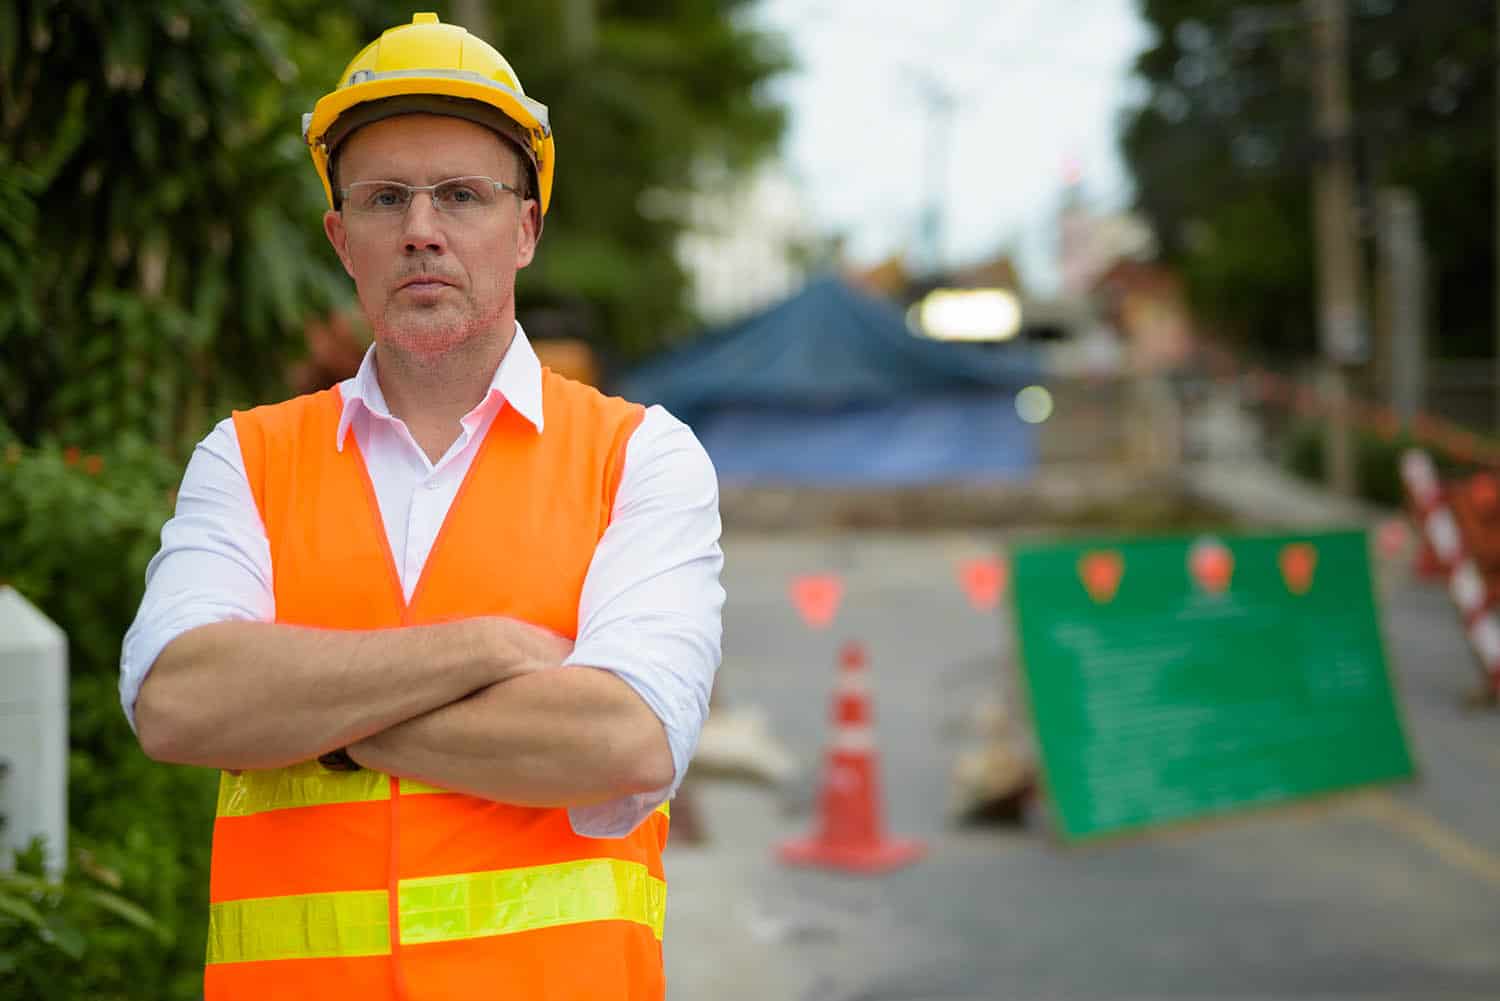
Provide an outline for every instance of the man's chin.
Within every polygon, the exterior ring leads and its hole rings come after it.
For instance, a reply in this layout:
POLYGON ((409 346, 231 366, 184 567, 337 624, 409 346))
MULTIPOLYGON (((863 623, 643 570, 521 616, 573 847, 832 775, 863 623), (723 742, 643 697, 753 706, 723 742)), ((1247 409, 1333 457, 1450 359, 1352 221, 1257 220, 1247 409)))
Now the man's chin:
POLYGON ((463 322, 463 318, 452 315, 450 311, 444 311, 446 316, 428 315, 415 322, 408 320, 387 325, 383 330, 377 331, 377 340, 411 356, 422 358, 433 358, 442 356, 469 340, 474 334, 470 324, 463 322))

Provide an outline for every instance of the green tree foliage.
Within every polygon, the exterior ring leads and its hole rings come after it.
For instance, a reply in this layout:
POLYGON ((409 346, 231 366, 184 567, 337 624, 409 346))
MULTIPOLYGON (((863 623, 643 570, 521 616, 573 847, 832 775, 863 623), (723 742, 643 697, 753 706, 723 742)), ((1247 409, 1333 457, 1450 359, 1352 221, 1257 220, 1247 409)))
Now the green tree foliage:
POLYGON ((276 390, 285 358, 299 348, 301 319, 344 296, 341 275, 318 246, 316 194, 303 179, 305 157, 291 123, 309 91, 286 54, 287 27, 253 6, 204 0, 122 5, 109 0, 23 1, 0 6, 0 277, 0 415, 29 443, 49 432, 77 445, 100 445, 125 428, 170 445, 203 433, 211 415, 276 390))
MULTIPOLYGON (((1313 135, 1311 36, 1300 0, 1248 4, 1223 0, 1142 0, 1141 13, 1157 36, 1135 67, 1146 86, 1145 99, 1126 116, 1121 145, 1135 179, 1139 205, 1156 224, 1166 258, 1184 269, 1197 308, 1214 326, 1267 353, 1296 357, 1316 353, 1314 225, 1311 216, 1311 168, 1319 151, 1313 135)), ((1375 192, 1387 185, 1409 186, 1421 203, 1429 252, 1437 350, 1448 355, 1482 354, 1488 347, 1493 312, 1495 107, 1493 5, 1479 0, 1421 3, 1411 0, 1349 0, 1353 135, 1368 253, 1375 192)))
POLYGON ((38 839, 28 850, 17 854, 15 868, 0 872, 0 1001, 69 1001, 80 998, 99 1001, 130 997, 136 985, 121 976, 122 961, 139 952, 141 942, 170 943, 171 933, 132 901, 116 892, 124 882, 118 873, 99 865, 86 851, 60 881, 48 877, 44 871, 45 848, 38 839))

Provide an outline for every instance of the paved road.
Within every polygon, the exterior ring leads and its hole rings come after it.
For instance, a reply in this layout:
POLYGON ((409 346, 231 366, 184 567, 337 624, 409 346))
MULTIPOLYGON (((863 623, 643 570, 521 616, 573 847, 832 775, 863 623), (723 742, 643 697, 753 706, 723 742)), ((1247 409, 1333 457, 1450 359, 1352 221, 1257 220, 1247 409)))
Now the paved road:
POLYGON ((928 839, 932 855, 920 864, 885 877, 864 879, 779 867, 772 859, 777 841, 804 832, 811 822, 765 788, 716 782, 702 790, 708 844, 668 848, 671 894, 666 941, 670 995, 676 1001, 915 1001, 919 999, 1324 999, 1500 999, 1500 714, 1463 707, 1475 676, 1445 594, 1392 572, 1384 582, 1386 638, 1422 779, 1414 784, 1081 849, 1057 847, 1039 821, 1020 831, 962 830, 947 822, 952 757, 966 742, 960 725, 976 701, 1000 693, 1011 652, 1006 617, 973 612, 955 582, 955 562, 990 552, 1000 540, 977 535, 880 536, 729 537, 723 690, 729 707, 763 707, 778 737, 817 772, 838 645, 854 637, 869 645, 890 828, 928 839), (842 572, 850 586, 835 627, 817 633, 800 624, 785 595, 791 575, 824 570, 842 572))

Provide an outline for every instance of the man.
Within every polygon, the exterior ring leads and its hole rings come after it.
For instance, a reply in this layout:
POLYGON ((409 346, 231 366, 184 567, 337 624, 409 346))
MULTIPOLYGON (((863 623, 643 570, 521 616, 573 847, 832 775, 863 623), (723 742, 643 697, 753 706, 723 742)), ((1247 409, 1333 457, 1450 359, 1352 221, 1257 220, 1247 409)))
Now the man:
POLYGON ((324 230, 356 287, 376 340, 357 375, 331 390, 232 415, 202 442, 191 460, 122 655, 121 699, 146 753, 159 760, 223 769, 214 838, 206 999, 661 998, 665 802, 681 780, 703 721, 720 654, 721 560, 715 474, 693 434, 659 408, 641 409, 544 371, 515 320, 514 273, 532 260, 551 195, 555 151, 545 107, 526 97, 504 57, 462 29, 421 13, 362 50, 303 126, 330 203, 324 230))

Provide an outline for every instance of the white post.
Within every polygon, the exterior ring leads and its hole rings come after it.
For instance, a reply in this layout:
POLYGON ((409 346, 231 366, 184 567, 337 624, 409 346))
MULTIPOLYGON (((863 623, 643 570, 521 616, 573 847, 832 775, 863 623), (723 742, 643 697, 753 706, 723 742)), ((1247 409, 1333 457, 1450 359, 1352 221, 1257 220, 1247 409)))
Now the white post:
POLYGON ((0 814, 6 821, 0 833, 0 868, 11 868, 14 850, 25 847, 38 835, 45 841, 49 871, 56 877, 66 868, 67 844, 68 670, 66 637, 62 630, 11 587, 0 586, 0 814))

